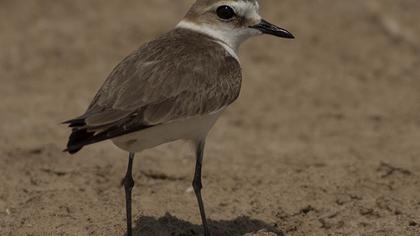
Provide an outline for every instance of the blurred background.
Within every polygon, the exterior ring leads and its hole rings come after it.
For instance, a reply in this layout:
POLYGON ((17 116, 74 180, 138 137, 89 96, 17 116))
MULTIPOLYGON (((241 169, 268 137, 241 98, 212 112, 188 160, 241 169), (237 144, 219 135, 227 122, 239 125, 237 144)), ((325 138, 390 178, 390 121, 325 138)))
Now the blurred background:
MULTIPOLYGON (((221 118, 209 137, 204 168, 204 195, 213 233, 219 235, 420 235, 420 33, 420 0, 361 0, 347 1, 325 0, 260 0, 261 13, 266 19, 291 31, 297 38, 291 42, 266 36, 250 40, 241 49, 240 58, 243 66, 244 82, 241 97, 221 118)), ((82 114, 110 71, 124 56, 158 35, 172 29, 187 11, 193 0, 88 0, 0 0, 0 235, 125 235, 124 190, 119 186, 126 167, 126 155, 108 142, 86 148, 75 157, 62 153, 70 130, 58 123, 82 114)), ((200 220, 194 194, 190 190, 195 158, 189 146, 178 142, 153 149, 139 155, 135 162, 134 209, 137 235, 201 235, 200 220)))

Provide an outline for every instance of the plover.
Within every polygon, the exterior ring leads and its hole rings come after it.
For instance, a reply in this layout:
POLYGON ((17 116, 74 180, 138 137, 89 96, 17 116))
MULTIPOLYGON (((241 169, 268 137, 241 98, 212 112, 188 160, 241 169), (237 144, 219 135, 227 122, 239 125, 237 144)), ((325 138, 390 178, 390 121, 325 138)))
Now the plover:
POLYGON ((135 153, 169 142, 181 139, 190 140, 196 145, 196 167, 192 185, 196 195, 204 229, 204 236, 210 235, 201 193, 202 186, 201 173, 205 142, 208 132, 225 109, 239 97, 242 77, 238 53, 240 44, 250 37, 267 34, 285 38, 295 38, 291 33, 262 19, 259 13, 259 5, 257 0, 197 0, 185 16, 174 29, 152 41, 147 43, 132 53, 116 66, 99 90, 85 113, 77 118, 64 122, 72 128, 66 151, 74 155, 85 146, 110 139, 115 145, 129 153, 128 167, 123 183, 126 193, 127 235, 132 236, 131 203, 131 193, 134 186, 132 175, 132 166, 135 153))

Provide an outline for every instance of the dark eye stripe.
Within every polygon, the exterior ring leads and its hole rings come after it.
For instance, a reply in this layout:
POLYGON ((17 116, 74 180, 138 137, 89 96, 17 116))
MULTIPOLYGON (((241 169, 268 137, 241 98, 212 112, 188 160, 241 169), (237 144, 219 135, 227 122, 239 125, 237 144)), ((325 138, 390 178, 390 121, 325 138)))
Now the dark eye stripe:
POLYGON ((235 12, 234 11, 230 6, 224 5, 217 8, 216 12, 219 18, 226 20, 233 18, 235 16, 235 12))

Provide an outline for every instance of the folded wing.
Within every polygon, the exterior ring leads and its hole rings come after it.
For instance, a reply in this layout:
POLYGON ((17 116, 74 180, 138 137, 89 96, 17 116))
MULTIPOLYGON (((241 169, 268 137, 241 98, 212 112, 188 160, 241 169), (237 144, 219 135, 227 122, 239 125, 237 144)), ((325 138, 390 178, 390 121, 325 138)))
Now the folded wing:
POLYGON ((67 122, 74 129, 70 137, 67 151, 74 153, 80 150, 83 146, 109 139, 175 120, 184 119, 217 111, 230 104, 238 97, 241 84, 241 73, 239 63, 224 51, 226 50, 211 38, 188 30, 177 29, 147 44, 124 59, 112 72, 96 95, 85 114, 67 122))

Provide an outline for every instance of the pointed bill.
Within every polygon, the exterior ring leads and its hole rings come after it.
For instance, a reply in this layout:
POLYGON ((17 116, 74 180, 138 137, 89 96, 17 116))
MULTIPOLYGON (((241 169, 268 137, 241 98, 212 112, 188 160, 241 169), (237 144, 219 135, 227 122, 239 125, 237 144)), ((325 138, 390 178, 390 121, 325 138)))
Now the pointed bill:
POLYGON ((258 30, 265 34, 268 34, 273 35, 279 37, 291 39, 295 38, 293 34, 292 34, 286 30, 268 22, 264 20, 261 20, 261 22, 255 25, 251 26, 250 27, 258 30))

